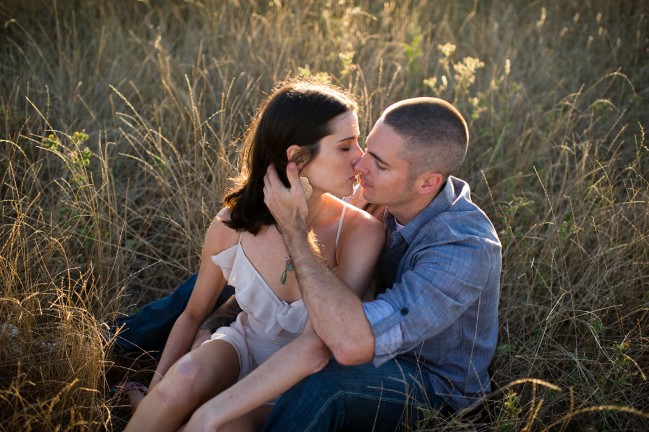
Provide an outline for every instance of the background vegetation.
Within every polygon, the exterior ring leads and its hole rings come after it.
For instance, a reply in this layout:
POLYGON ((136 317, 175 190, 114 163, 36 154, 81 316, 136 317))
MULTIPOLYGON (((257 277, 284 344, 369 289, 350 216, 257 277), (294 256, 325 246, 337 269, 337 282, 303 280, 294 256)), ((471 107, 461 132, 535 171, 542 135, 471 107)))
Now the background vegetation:
POLYGON ((107 337, 105 322, 165 293, 197 268, 203 232, 220 206, 220 195, 236 164, 236 150, 249 119, 275 82, 291 74, 313 75, 336 82, 358 96, 362 131, 366 135, 384 106, 402 98, 432 94, 454 102, 469 120, 472 137, 468 158, 459 176, 471 182, 474 199, 492 219, 504 244, 499 347, 493 367, 495 387, 486 417, 431 418, 420 430, 647 430, 649 426, 649 157, 646 130, 649 125, 649 3, 643 0, 489 1, 352 1, 150 0, 146 1, 2 0, 0 8, 0 430, 121 430, 126 413, 117 408, 108 388, 132 366, 111 355, 113 340, 107 337))

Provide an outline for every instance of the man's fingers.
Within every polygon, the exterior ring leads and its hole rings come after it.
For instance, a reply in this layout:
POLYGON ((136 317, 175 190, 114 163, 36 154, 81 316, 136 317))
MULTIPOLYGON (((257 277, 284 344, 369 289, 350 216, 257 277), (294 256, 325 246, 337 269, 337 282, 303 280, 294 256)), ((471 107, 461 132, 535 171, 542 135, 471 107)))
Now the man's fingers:
POLYGON ((291 191, 302 191, 299 179, 299 175, 298 171, 297 166, 294 162, 290 162, 287 164, 286 171, 287 177, 289 182, 291 191))
POLYGON ((264 185, 263 189, 264 197, 264 203, 268 206, 272 213, 272 209, 270 209, 270 200, 274 190, 279 186, 283 187, 278 175, 276 169, 273 164, 268 166, 267 171, 264 177, 264 185))
POLYGON ((274 165, 272 164, 267 168, 267 172, 264 178, 264 188, 265 194, 273 190, 281 191, 283 189, 290 193, 301 190, 297 166, 294 162, 290 162, 287 164, 286 171, 287 177, 289 181, 289 188, 285 188, 281 181, 274 165))
POLYGON ((280 180, 277 172, 275 167, 272 163, 268 168, 266 174, 264 178, 264 182, 266 186, 275 187, 278 183, 281 184, 281 180, 280 180))
POLYGON ((276 169, 274 165, 270 165, 267 169, 266 175, 264 177, 264 185, 263 189, 264 197, 264 202, 275 217, 277 212, 288 207, 296 208, 296 206, 302 206, 301 203, 305 202, 305 194, 299 178, 299 173, 296 164, 291 162, 287 165, 286 170, 287 177, 289 181, 289 188, 285 187, 284 183, 280 179, 276 169))
POLYGON ((278 224, 281 225, 285 223, 303 223, 307 212, 307 203, 299 179, 298 170, 294 163, 287 166, 286 171, 288 179, 290 183, 290 189, 286 187, 280 179, 276 169, 273 165, 269 166, 264 177, 264 185, 263 189, 264 197, 264 202, 278 224))

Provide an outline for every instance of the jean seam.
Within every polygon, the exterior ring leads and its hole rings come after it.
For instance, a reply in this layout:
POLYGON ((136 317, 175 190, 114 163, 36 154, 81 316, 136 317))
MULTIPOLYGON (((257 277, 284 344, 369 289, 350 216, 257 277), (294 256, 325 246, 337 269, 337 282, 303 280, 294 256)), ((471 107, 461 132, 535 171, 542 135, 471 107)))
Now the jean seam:
POLYGON ((328 398, 314 417, 313 421, 309 424, 306 430, 307 431, 311 431, 314 426, 314 425, 319 423, 319 419, 324 410, 331 402, 333 400, 343 393, 345 393, 341 391, 338 391, 333 395, 328 398))

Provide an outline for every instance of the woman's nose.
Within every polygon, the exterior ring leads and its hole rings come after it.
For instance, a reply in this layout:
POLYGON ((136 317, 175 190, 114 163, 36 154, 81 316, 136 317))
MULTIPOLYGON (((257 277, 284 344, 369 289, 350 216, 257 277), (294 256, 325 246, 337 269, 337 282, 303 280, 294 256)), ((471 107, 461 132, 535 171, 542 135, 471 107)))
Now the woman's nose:
POLYGON ((353 165, 354 170, 358 172, 364 172, 364 164, 365 154, 362 154, 360 158, 355 161, 353 165))
POLYGON ((364 153, 360 146, 361 145, 356 144, 353 149, 351 153, 352 153, 352 158, 354 165, 364 154, 364 153))

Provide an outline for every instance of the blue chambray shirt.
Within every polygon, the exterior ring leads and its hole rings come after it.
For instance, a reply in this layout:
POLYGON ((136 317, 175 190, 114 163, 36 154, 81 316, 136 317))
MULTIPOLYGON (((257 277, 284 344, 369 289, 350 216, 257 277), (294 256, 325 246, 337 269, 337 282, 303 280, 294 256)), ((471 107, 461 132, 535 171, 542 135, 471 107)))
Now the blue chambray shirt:
POLYGON ((451 176, 436 198, 417 216, 399 231, 395 231, 395 218, 386 211, 384 218, 387 229, 393 243, 402 235, 408 246, 399 264, 393 286, 372 301, 362 305, 375 337, 375 351, 374 364, 378 366, 397 355, 417 356, 423 372, 427 374, 437 395, 441 397, 454 409, 466 408, 483 395, 491 392, 488 368, 496 348, 498 329, 499 282, 501 269, 501 245, 494 228, 486 214, 471 201, 469 185, 462 180, 451 176))

